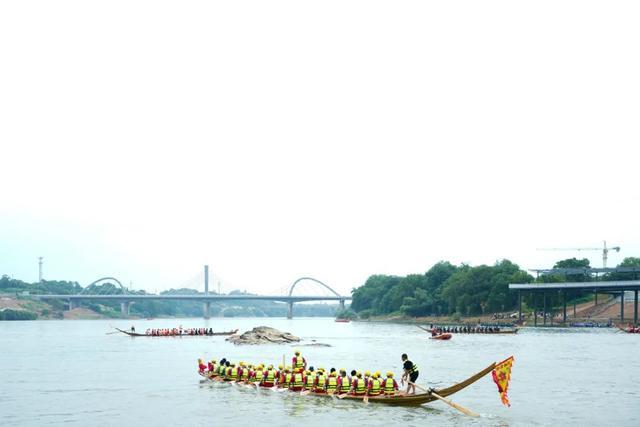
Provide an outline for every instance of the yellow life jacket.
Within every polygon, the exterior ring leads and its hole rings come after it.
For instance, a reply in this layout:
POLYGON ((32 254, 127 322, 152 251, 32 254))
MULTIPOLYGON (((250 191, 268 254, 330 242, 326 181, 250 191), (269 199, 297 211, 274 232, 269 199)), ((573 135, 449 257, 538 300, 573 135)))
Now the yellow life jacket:
POLYGON ((226 369, 224 365, 221 365, 218 369, 218 374, 222 376, 224 376, 224 375, 226 371, 226 369))
POLYGON ((271 369, 267 371, 267 374, 265 382, 272 383, 274 383, 276 375, 276 374, 275 370, 271 369))
POLYGON ((261 370, 256 370, 253 378, 253 382, 259 382, 262 380, 263 376, 263 371, 261 370))
POLYGON ((408 372, 411 374, 418 372, 418 366, 414 363, 412 363, 412 367, 410 371, 408 372))
POLYGON ((381 382, 380 380, 376 378, 371 380, 371 385, 370 394, 372 395, 376 395, 380 394, 381 390, 381 382))
POLYGON ((342 381, 340 391, 343 392, 350 392, 351 382, 348 376, 345 375, 341 380, 342 381))
POLYGON ((229 369, 227 377, 232 380, 237 380, 238 376, 238 368, 236 367, 234 367, 229 369))
POLYGON ((292 374, 290 373, 286 373, 285 376, 283 385, 286 386, 287 386, 291 383, 292 379, 292 374))
POLYGON ((361 394, 365 393, 366 389, 365 383, 364 379, 361 378, 357 378, 356 381, 355 390, 354 390, 356 394, 361 394))
POLYGON ((313 388, 315 377, 313 374, 308 374, 305 381, 305 388, 306 390, 310 390, 313 388))
POLYGON ((333 376, 330 376, 327 381, 327 390, 336 390, 337 388, 337 377, 333 376))
MULTIPOLYGON (((326 376, 324 375, 318 375, 317 378, 318 381, 317 382, 316 389, 320 389, 323 390, 326 383, 326 376)), ((335 387, 334 388, 335 390, 335 387)))
POLYGON ((249 375, 249 369, 247 368, 243 368, 242 371, 242 373, 240 377, 243 380, 247 380, 249 375))
POLYGON ((395 390, 394 379, 392 378, 387 378, 384 383, 384 388, 385 394, 389 395, 393 395, 395 394, 395 390))
POLYGON ((296 356, 295 359, 296 359, 294 368, 302 368, 304 365, 304 360, 302 356, 296 356))
POLYGON ((297 388, 300 387, 300 389, 303 385, 303 377, 301 373, 296 373, 293 378, 293 386, 297 388))

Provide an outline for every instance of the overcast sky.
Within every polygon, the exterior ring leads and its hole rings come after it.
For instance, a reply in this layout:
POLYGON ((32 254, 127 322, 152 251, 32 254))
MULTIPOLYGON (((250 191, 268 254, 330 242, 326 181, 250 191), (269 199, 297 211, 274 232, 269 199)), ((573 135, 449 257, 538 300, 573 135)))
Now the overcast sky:
POLYGON ((256 1, 21 1, 0 1, 0 272, 27 281, 37 281, 37 256, 45 257, 45 278, 77 281, 85 285, 105 274, 150 291, 182 286, 199 273, 205 263, 231 287, 266 293, 283 288, 301 276, 314 276, 344 293, 364 282, 369 275, 421 273, 440 260, 477 265, 507 258, 526 268, 549 267, 560 258, 589 256, 594 266, 602 266, 601 252, 536 251, 547 247, 600 247, 604 240, 623 249, 610 255, 609 266, 640 253, 640 179, 638 158, 640 137, 640 2, 634 1, 256 1))

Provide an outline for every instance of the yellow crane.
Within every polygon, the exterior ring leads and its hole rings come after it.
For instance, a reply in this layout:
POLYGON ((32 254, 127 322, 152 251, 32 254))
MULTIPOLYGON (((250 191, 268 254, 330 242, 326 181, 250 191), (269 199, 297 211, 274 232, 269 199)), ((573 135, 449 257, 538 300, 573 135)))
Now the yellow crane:
POLYGON ((611 247, 607 247, 606 241, 603 241, 603 247, 599 248, 547 248, 537 249, 545 251, 550 250, 556 251, 554 250, 571 251, 602 251, 603 264, 603 268, 607 267, 608 254, 610 250, 615 250, 613 251, 620 252, 620 246, 611 247))

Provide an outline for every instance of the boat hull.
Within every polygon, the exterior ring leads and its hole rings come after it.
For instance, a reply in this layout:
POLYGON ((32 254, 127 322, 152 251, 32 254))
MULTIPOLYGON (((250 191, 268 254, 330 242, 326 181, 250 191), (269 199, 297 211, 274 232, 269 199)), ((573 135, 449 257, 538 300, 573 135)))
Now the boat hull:
POLYGON ((453 336, 449 333, 446 333, 438 335, 429 337, 429 339, 436 340, 450 340, 452 337, 453 336))

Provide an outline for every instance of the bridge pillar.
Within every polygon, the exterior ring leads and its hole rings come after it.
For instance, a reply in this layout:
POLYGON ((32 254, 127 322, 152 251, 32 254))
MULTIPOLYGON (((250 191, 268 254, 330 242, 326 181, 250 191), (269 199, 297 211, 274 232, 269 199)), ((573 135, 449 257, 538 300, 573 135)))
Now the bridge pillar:
POLYGON ((72 310, 76 308, 80 307, 80 301, 75 299, 69 299, 69 310, 72 310))
POLYGON ((546 292, 543 292, 543 325, 547 326, 546 325, 547 322, 546 317, 547 308, 546 301, 546 292))
POLYGON ((292 319, 293 317, 293 302, 289 302, 288 305, 288 310, 287 319, 292 319))
POLYGON ((203 314, 205 319, 209 319, 210 317, 210 306, 211 302, 209 301, 208 301, 203 304, 203 314))
POLYGON ((120 303, 121 309, 121 315, 123 318, 127 318, 129 316, 130 302, 128 301, 124 301, 120 303))
POLYGON ((622 323, 624 320, 624 303, 625 305, 624 298, 624 290, 622 290, 620 299, 621 304, 620 311, 620 319, 622 323))
POLYGON ((563 290, 563 323, 567 324, 566 323, 567 319, 567 291, 565 290, 563 290))
POLYGON ((534 291, 533 294, 533 300, 534 318, 534 326, 537 327, 537 292, 534 291))
POLYGON ((634 325, 637 325, 638 321, 638 290, 635 290, 634 293, 634 325))
POLYGON ((522 291, 519 290, 518 293, 518 322, 521 322, 522 320, 522 291))
POLYGON ((343 312, 345 309, 345 300, 341 300, 339 302, 340 308, 343 312))

